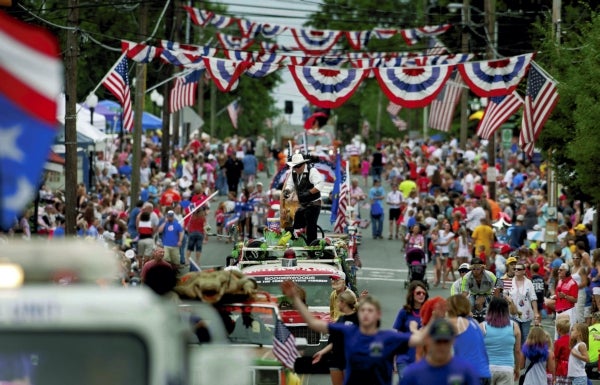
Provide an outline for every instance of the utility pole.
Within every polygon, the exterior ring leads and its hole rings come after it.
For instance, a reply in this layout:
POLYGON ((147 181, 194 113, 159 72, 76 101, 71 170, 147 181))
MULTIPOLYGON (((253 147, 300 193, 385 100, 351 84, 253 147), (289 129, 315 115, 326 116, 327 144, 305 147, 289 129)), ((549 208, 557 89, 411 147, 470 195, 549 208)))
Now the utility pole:
MULTIPOLYGON (((546 221, 545 238, 547 255, 555 250, 558 239, 558 186, 556 178, 555 167, 553 156, 554 149, 550 148, 548 152, 547 165, 547 187, 548 207, 547 211, 548 215, 548 220, 546 221)), ((559 47, 561 40, 561 0, 553 0, 552 16, 553 26, 555 34, 555 45, 559 47)), ((594 225, 596 222, 596 218, 594 218, 594 225)))
POLYGON ((76 233, 76 222, 77 200, 76 194, 78 162, 77 161, 77 115, 76 111, 77 91, 78 28, 79 20, 79 0, 68 0, 68 26, 74 29, 67 30, 66 34, 65 67, 66 76, 65 81, 65 232, 67 236, 74 236, 76 233))
MULTIPOLYGON (((174 41, 181 41, 182 18, 183 20, 182 14, 183 8, 179 1, 176 1, 171 3, 175 13, 174 17, 173 32, 174 41)), ((180 142, 180 128, 183 124, 183 110, 178 110, 173 116, 173 121, 172 146, 173 150, 180 142)), ((163 123, 163 133, 165 127, 163 123)), ((174 72, 172 69, 171 73, 174 74, 174 72)), ((170 66, 173 70, 174 66, 170 66)))
MULTIPOLYGON (((462 53, 469 53, 470 49, 471 23, 471 11, 470 0, 463 0, 461 17, 462 16, 462 37, 461 45, 462 53)), ((468 123, 468 105, 469 89, 465 87, 462 91, 461 98, 461 116, 460 123, 459 146, 463 151, 466 150, 468 123)))
MULTIPOLYGON (((170 97, 169 87, 170 81, 165 83, 162 87, 163 98, 165 102, 163 106, 162 136, 161 139, 161 171, 166 174, 169 172, 169 167, 171 150, 170 119, 172 114, 169 113, 170 97)), ((169 40, 173 41, 174 33, 174 7, 176 6, 175 2, 171 2, 167 11, 165 19, 165 27, 169 40)), ((172 76, 174 72, 173 70, 173 66, 168 66, 165 75, 168 78, 172 76)))
POLYGON ((378 102, 377 106, 376 125, 376 144, 381 142, 381 124, 382 104, 382 93, 384 93, 380 90, 378 90, 378 102))
MULTIPOLYGON (((496 0, 485 0, 484 4, 486 36, 486 48, 487 58, 491 60, 495 59, 496 53, 497 41, 495 40, 496 32, 496 0)), ((497 174, 496 163, 496 142, 495 138, 496 132, 490 138, 488 142, 488 169, 487 173, 488 191, 488 198, 494 200, 496 199, 496 178, 497 174)))
MULTIPOLYGON (((140 177, 141 155, 142 117, 143 118, 146 84, 146 80, 147 64, 137 63, 136 65, 135 109, 133 135, 132 166, 130 200, 130 207, 135 207, 139 198, 140 192, 140 177)), ((139 32, 141 36, 147 36, 148 2, 141 2, 139 10, 140 25, 139 26, 139 32)))
POLYGON ((216 91, 217 93, 216 85, 211 80, 210 87, 210 132, 211 140, 214 138, 216 130, 216 118, 217 114, 216 109, 216 91))

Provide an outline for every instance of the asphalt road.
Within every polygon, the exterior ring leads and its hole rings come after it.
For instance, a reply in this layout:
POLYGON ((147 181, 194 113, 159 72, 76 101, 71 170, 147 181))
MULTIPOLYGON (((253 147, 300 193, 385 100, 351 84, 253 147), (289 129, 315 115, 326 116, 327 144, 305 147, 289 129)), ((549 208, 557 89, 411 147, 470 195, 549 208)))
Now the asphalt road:
MULTIPOLYGON (((407 266, 404 260, 404 256, 400 250, 400 240, 387 240, 388 232, 388 222, 386 218, 383 234, 384 239, 373 240, 369 228, 362 230, 362 243, 359 247, 359 252, 363 266, 357 274, 358 290, 367 290, 381 302, 383 311, 382 328, 391 328, 397 313, 404 304, 406 299, 406 290, 403 285, 407 279, 407 266)), ((218 240, 214 237, 210 237, 208 243, 204 245, 201 262, 201 266, 225 265, 225 256, 229 256, 233 245, 218 240)), ((429 294, 430 298, 437 296, 449 297, 449 289, 444 289, 433 287, 433 270, 431 264, 427 265, 427 278, 430 283, 429 294)), ((327 385, 331 383, 328 375, 304 375, 302 385, 327 385)), ((328 215, 322 214, 319 223, 325 231, 332 228, 327 221, 328 215)), ((542 322, 549 333, 553 334, 553 322, 548 319, 542 322)), ((266 187, 270 183, 262 174, 260 179, 266 187)), ((214 218, 210 218, 209 222, 214 229, 214 218)), ((594 381, 595 384, 600 384, 600 381, 594 381)), ((216 208, 216 203, 211 206, 216 208)))

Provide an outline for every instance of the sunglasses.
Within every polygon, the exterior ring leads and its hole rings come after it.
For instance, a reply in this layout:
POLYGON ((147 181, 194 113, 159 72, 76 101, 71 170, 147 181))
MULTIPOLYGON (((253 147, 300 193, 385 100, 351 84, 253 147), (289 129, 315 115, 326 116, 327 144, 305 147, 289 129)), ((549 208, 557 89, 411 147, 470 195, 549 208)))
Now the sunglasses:
POLYGON ((297 169, 301 167, 303 164, 298 164, 300 165, 293 166, 293 169, 297 169))
POLYGON ((526 269, 524 268, 515 268, 515 271, 523 271, 526 269))
POLYGON ((423 291, 415 291, 414 294, 417 295, 426 295, 427 293, 423 291))

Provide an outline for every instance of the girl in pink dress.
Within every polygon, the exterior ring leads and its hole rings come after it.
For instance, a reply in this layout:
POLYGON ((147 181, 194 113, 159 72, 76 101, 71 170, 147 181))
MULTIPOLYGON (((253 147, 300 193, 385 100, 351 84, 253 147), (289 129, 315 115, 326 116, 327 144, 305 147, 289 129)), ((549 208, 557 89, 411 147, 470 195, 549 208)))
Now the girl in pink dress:
POLYGON ((363 157, 361 164, 361 173, 363 177, 364 181, 364 186, 367 186, 368 182, 368 178, 370 170, 370 163, 367 157, 363 157))

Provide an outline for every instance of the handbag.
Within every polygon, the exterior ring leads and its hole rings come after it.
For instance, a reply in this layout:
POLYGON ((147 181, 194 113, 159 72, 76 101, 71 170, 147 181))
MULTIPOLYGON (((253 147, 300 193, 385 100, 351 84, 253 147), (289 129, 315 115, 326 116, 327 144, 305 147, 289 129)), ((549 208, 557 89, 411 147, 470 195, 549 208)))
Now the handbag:
POLYGON ((532 362, 530 362, 530 363, 526 370, 524 374, 519 377, 519 385, 523 385, 525 380, 525 378, 527 374, 530 370, 532 367, 534 363, 532 362))

